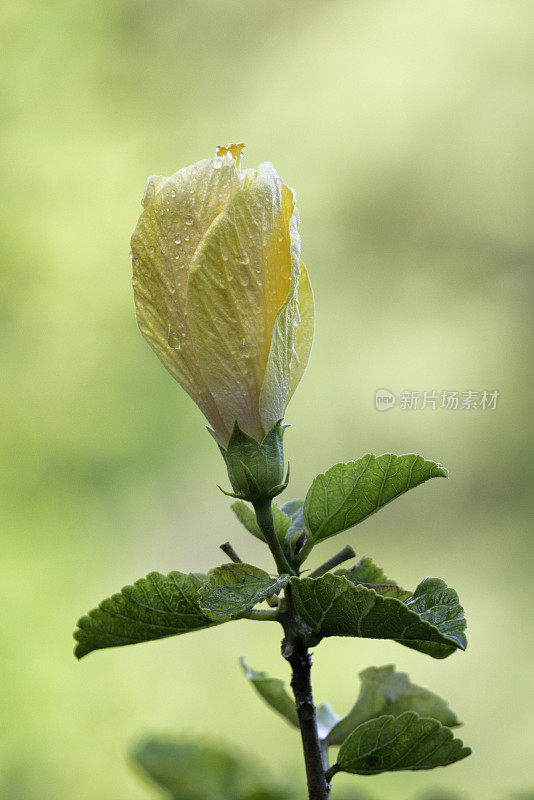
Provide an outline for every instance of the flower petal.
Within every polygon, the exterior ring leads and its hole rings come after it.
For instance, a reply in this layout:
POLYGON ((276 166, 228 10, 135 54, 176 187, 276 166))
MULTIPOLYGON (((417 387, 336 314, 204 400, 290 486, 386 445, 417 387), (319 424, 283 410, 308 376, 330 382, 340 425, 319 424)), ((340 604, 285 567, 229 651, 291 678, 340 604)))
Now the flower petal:
POLYGON ((228 155, 202 161, 180 170, 170 177, 154 176, 148 179, 143 200, 144 210, 139 219, 131 241, 134 295, 138 325, 143 335, 165 367, 189 394, 222 438, 230 434, 225 428, 216 405, 196 363, 187 316, 188 272, 193 255, 207 229, 227 205, 233 196, 256 178, 256 170, 237 170, 235 159, 228 155))
POLYGON ((313 292, 306 267, 301 261, 298 294, 298 308, 300 319, 297 325, 296 331, 293 360, 290 366, 290 387, 286 402, 286 407, 305 372, 311 351, 314 337, 315 325, 315 313, 313 292))
POLYGON ((259 411, 259 400, 271 347, 271 337, 275 320, 288 295, 294 259, 298 273, 298 247, 289 223, 293 213, 293 194, 284 184, 270 163, 259 165, 256 180, 234 196, 223 213, 215 220, 198 248, 191 265, 188 294, 188 314, 197 360, 204 378, 214 398, 226 427, 231 429, 236 419, 246 433, 260 440, 268 429, 263 426, 259 411))
POLYGON ((285 205, 290 212, 288 223, 291 242, 291 260, 292 268, 290 286, 286 299, 275 319, 273 327, 270 351, 260 398, 260 413, 262 424, 265 430, 269 430, 275 423, 283 418, 289 401, 305 371, 313 342, 314 328, 314 305, 313 294, 306 268, 300 260, 300 238, 298 232, 298 214, 293 193, 290 201, 285 205))

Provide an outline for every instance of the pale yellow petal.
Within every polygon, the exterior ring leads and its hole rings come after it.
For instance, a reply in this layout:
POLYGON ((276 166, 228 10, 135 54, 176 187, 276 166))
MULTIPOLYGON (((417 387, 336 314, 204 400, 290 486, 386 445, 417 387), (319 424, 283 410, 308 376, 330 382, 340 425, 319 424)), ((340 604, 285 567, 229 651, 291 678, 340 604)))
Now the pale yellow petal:
POLYGON ((298 291, 298 308, 300 320, 297 325, 293 357, 290 363, 290 380, 289 393, 286 400, 286 407, 305 372, 313 344, 315 325, 315 312, 313 291, 305 265, 300 261, 300 271, 298 291))
POLYGON ((284 186, 284 210, 286 217, 290 243, 291 277, 287 295, 275 318, 271 338, 270 350, 260 397, 260 416, 263 428, 267 430, 283 418, 287 404, 305 370, 313 338, 314 317, 313 296, 306 271, 300 259, 300 239, 298 231, 299 220, 294 193, 289 188, 284 186), (302 301, 302 312, 298 311, 302 301))
POLYGON ((228 435, 216 405, 196 363, 187 318, 187 297, 188 275, 191 260, 205 232, 230 201, 233 196, 256 178, 256 170, 237 170, 235 159, 228 155, 202 161, 180 170, 169 178, 154 176, 148 179, 143 200, 144 210, 140 217, 131 241, 134 294, 138 324, 142 333, 166 368, 196 402, 221 439, 228 435))
POLYGON ((271 347, 271 336, 275 319, 289 292, 293 244, 288 223, 292 210, 292 194, 282 183, 272 164, 261 164, 254 183, 235 195, 224 212, 213 223, 196 253, 191 266, 188 297, 188 312, 197 361, 227 428, 231 428, 236 418, 243 430, 260 439, 265 433, 259 411, 259 399, 271 347), (287 209, 289 192, 291 210, 287 209))

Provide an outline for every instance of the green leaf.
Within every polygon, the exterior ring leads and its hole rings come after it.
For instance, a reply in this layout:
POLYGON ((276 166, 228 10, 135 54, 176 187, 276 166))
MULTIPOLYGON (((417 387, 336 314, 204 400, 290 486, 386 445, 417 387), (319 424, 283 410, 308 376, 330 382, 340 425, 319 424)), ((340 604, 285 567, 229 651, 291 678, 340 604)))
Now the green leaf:
POLYGON ((242 767, 238 760, 226 749, 210 743, 199 743, 185 739, 150 739, 139 744, 132 752, 132 758, 153 781, 169 792, 174 800, 204 800, 208 797, 212 800, 228 800, 242 795, 244 783, 248 777, 242 774, 242 767))
POLYGON ((253 755, 225 745, 221 742, 208 739, 195 740, 189 737, 165 737, 142 741, 131 751, 131 757, 135 764, 173 800, 296 800, 292 789, 279 783, 253 755))
POLYGON ((274 678, 270 678, 267 673, 254 671, 247 663, 245 658, 241 658, 241 664, 245 675, 252 684, 260 696, 265 700, 267 704, 288 721, 292 725, 298 728, 299 726, 295 703, 292 697, 286 689, 284 681, 274 678))
POLYGON ((199 602, 202 612, 211 619, 218 621, 228 620, 250 610, 253 606, 274 594, 278 594, 288 582, 288 576, 272 577, 266 572, 252 565, 240 563, 236 564, 232 563, 223 565, 210 571, 208 579, 199 590, 199 602))
POLYGON ((200 574, 186 574, 175 571, 166 576, 155 572, 129 586, 124 587, 121 592, 104 601, 96 608, 80 619, 74 637, 78 643, 75 649, 75 654, 79 659, 96 649, 132 644, 177 635, 212 626, 216 623, 202 612, 198 603, 198 590, 207 577, 200 574))
POLYGON ((467 757, 471 752, 470 748, 463 746, 463 742, 455 738, 450 728, 442 725, 437 720, 419 716, 416 712, 408 711, 397 717, 386 715, 362 724, 345 740, 340 749, 335 770, 364 775, 374 775, 389 771, 430 769, 440 766, 445 766, 467 757))
POLYGON ((303 513, 303 509, 304 501, 300 499, 295 499, 285 503, 281 506, 281 510, 291 521, 291 525, 289 531, 291 533, 301 533, 305 528, 303 513))
POLYGON ((303 563, 313 548, 313 542, 310 537, 305 535, 305 526, 303 512, 304 501, 300 499, 295 499, 285 503, 280 510, 291 519, 291 524, 287 532, 283 543, 284 551, 291 560, 297 559, 299 566, 303 563))
POLYGON ((397 583, 388 579, 382 569, 374 564, 370 558, 365 557, 356 565, 348 569, 344 569, 336 570, 334 574, 345 577, 348 580, 355 584, 362 584, 368 588, 372 588, 379 594, 383 596, 394 597, 402 601, 404 601, 411 597, 412 593, 399 587, 397 583))
POLYGON ((385 454, 377 457, 372 454, 368 454, 356 461, 337 464, 315 478, 307 494, 304 505, 304 519, 308 530, 316 543, 358 524, 383 506, 412 488, 434 477, 447 477, 448 473, 442 466, 432 461, 426 461, 421 456, 413 454, 403 455, 385 454))
POLYGON ((436 658, 446 658, 458 648, 464 650, 467 643, 463 632, 466 626, 465 618, 456 593, 441 580, 428 578, 421 582, 411 597, 404 602, 396 597, 382 596, 376 590, 352 583, 344 577, 328 573, 318 578, 291 578, 292 595, 296 610, 304 623, 320 638, 328 636, 350 636, 366 638, 392 639, 400 643, 436 658))
POLYGON ((349 713, 329 730, 326 740, 329 745, 339 745, 356 728, 363 723, 383 715, 390 715, 396 717, 407 711, 414 711, 421 716, 434 718, 447 727, 453 727, 461 724, 446 702, 428 689, 411 683, 407 674, 396 671, 393 665, 378 667, 370 667, 360 672, 361 688, 357 701, 349 713))
MULTIPOLYGON (((231 505, 231 508, 237 518, 248 531, 257 538, 265 542, 265 539, 257 523, 255 512, 244 502, 239 500, 231 505)), ((292 524, 291 518, 287 515, 273 503, 272 506, 273 517, 275 529, 279 540, 283 542, 292 524)))
POLYGON ((383 570, 379 567, 368 557, 364 557, 357 564, 350 568, 337 570, 334 574, 343 575, 348 579, 355 583, 372 584, 378 584, 397 585, 397 583, 387 578, 383 570))

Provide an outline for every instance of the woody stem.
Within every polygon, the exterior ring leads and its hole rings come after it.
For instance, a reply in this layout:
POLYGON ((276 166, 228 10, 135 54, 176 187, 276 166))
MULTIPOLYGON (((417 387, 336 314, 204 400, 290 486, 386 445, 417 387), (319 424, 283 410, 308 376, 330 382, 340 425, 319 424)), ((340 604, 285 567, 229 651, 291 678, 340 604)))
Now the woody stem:
POLYGON ((286 608, 283 619, 285 637, 282 644, 282 654, 291 666, 292 675, 291 686, 294 696, 302 743, 305 765, 309 800, 328 800, 330 793, 330 782, 326 772, 327 764, 324 749, 318 734, 317 721, 311 681, 311 672, 312 660, 307 646, 298 631, 292 601, 291 587, 286 587, 286 608))

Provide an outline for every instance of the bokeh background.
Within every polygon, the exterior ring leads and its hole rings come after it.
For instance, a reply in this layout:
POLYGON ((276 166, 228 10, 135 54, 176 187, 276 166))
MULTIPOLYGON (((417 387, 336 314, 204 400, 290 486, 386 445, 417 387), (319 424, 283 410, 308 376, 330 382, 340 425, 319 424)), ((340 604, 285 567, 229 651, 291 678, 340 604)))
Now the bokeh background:
POLYGON ((338 780, 340 787, 365 787, 375 798, 407 800, 433 787, 496 800, 534 787, 532 535, 532 288, 534 187, 534 8, 532 2, 377 0, 109 0, 21 0, 3 6, 0 38, 2 232, 1 349, 2 701, 1 800, 146 800, 158 794, 133 773, 124 757, 127 747, 145 733, 187 731, 225 737, 285 774, 303 779, 297 735, 259 703, 240 673, 236 659, 245 654, 254 667, 285 678, 276 625, 259 629, 245 621, 161 642, 97 653, 78 664, 70 654, 76 618, 109 594, 151 570, 203 570, 224 560, 216 548, 229 537, 245 558, 269 563, 259 544, 241 530, 215 484, 225 481, 224 466, 195 406, 166 373, 136 330, 130 284, 129 244, 147 174, 166 173, 211 154, 221 141, 247 141, 247 165, 269 159, 298 192, 303 250, 317 297, 317 336, 308 372, 288 411, 287 451, 294 477, 285 498, 304 495, 312 477, 336 461, 356 458, 368 451, 419 452, 448 466, 451 481, 433 481, 394 503, 353 531, 318 547, 312 566, 348 541, 409 587, 426 575, 441 575, 458 590, 468 612, 470 647, 442 663, 390 643, 342 640, 324 643, 315 656, 315 694, 344 712, 353 702, 359 669, 391 662, 447 697, 465 724, 461 734, 475 755, 445 771, 338 780), (375 389, 500 391, 497 410, 375 410, 375 389))

